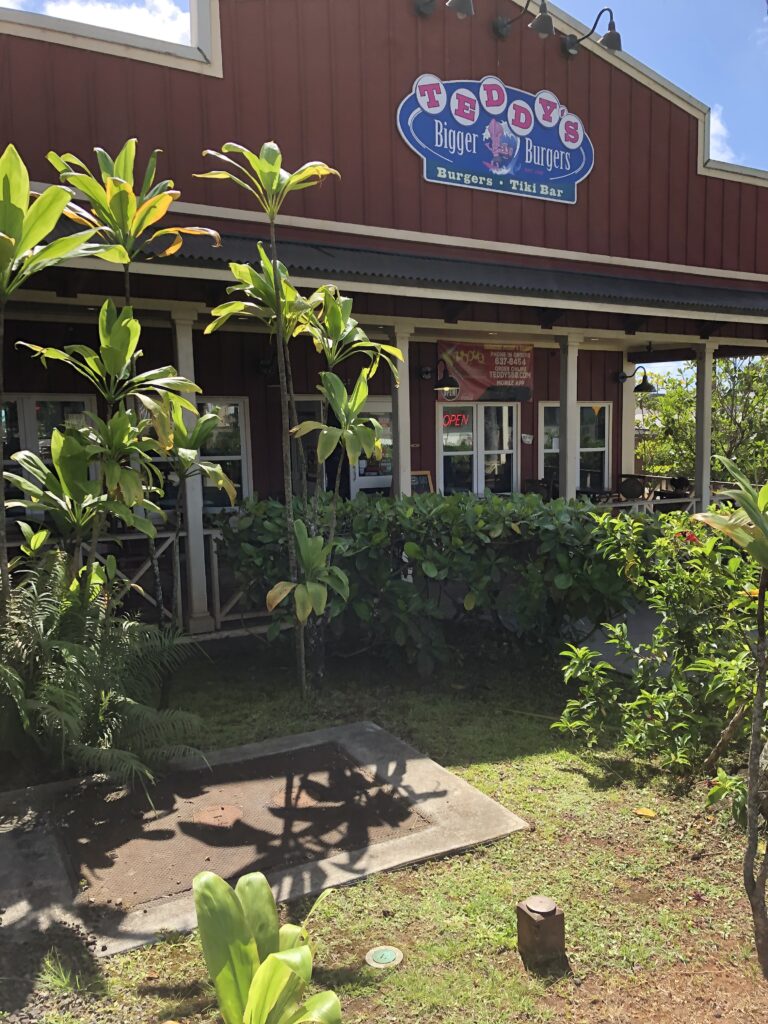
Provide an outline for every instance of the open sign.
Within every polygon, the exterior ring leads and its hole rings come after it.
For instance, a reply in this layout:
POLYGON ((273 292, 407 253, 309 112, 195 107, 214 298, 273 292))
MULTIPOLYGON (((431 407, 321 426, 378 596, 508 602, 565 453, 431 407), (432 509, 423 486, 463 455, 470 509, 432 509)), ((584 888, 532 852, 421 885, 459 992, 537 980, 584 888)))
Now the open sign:
POLYGON ((443 428, 464 428, 469 427, 469 414, 460 412, 452 412, 443 414, 443 428))

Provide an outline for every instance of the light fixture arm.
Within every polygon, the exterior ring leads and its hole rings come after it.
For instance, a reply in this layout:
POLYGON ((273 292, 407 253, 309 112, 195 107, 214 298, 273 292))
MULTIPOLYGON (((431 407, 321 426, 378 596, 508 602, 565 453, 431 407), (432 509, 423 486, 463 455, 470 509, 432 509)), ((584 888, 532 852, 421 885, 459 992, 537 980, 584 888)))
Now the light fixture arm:
MULTIPOLYGON (((513 17, 498 16, 492 23, 493 31, 497 38, 502 39, 506 39, 512 26, 519 20, 528 14, 533 0, 526 0, 523 10, 513 17)), ((544 17, 548 15, 546 0, 540 4, 540 9, 538 17, 534 19, 533 26, 544 17)), ((548 35, 552 33, 552 28, 550 24, 548 35)))
POLYGON ((641 369, 644 373, 647 373, 646 367, 642 365, 637 365, 633 373, 629 374, 623 371, 618 373, 618 381, 623 384, 635 377, 641 369))
POLYGON ((511 25, 523 17, 528 13, 532 0, 526 0, 525 6, 521 12, 514 16, 509 18, 505 18, 504 21, 511 25))
POLYGON ((600 20, 605 13, 608 13, 610 18, 610 22, 615 22, 615 19, 613 11, 610 7, 603 7, 597 15, 591 29, 584 35, 576 40, 580 44, 587 39, 594 35, 600 20))

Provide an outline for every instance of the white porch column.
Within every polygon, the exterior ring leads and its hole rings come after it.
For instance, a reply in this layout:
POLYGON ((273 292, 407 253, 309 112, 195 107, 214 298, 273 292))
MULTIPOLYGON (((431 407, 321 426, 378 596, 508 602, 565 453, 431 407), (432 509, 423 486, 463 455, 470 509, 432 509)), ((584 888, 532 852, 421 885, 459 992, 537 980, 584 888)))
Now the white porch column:
MULTIPOLYGON (((190 633, 208 632, 214 630, 214 620, 209 611, 205 553, 205 544, 203 518, 203 490, 201 476, 195 475, 184 483, 185 526, 186 540, 186 626, 190 633)), ((195 378, 193 340, 193 328, 196 316, 193 312, 173 310, 175 362, 179 374, 194 382, 195 378)))
POLYGON ((394 327, 395 343, 402 353, 404 361, 398 366, 399 386, 395 386, 394 379, 392 386, 393 420, 393 493, 395 497, 411 496, 411 426, 410 403, 410 339, 413 332, 412 324, 399 324, 394 327))
MULTIPOLYGON (((625 382, 622 386, 621 455, 621 471, 623 475, 633 475, 636 471, 636 398, 634 390, 635 378, 625 382)), ((629 377, 635 370, 635 366, 625 358, 623 362, 622 370, 629 377)), ((613 485, 615 490, 620 481, 615 481, 613 485)))
POLYGON ((580 419, 577 398, 578 345, 577 339, 570 337, 561 337, 559 341, 560 347, 560 396, 559 429, 560 456, 559 465, 559 497, 569 499, 575 499, 580 477, 580 419))
POLYGON ((711 501, 712 425, 712 401, 714 381, 714 353, 718 343, 708 341, 699 351, 697 358, 696 423, 696 468, 695 491, 701 511, 706 510, 711 501))

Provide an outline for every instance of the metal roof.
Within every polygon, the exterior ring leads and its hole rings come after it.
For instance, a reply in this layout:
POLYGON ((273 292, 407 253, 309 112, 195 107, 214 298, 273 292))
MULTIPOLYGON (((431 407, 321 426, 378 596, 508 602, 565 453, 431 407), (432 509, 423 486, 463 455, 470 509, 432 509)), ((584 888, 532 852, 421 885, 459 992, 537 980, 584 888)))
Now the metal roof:
MULTIPOLYGON (((624 306, 638 306, 688 310, 693 313, 732 314, 768 318, 768 293, 761 291, 687 284, 548 268, 516 266, 511 264, 424 256, 412 253, 390 252, 289 241, 279 242, 279 257, 291 273, 299 277, 309 275, 337 283, 352 282, 384 284, 487 293, 491 302, 494 295, 535 297, 624 306)), ((223 235, 221 248, 213 249, 207 239, 188 238, 175 260, 220 267, 222 263, 254 261, 257 239, 250 236, 223 235)))

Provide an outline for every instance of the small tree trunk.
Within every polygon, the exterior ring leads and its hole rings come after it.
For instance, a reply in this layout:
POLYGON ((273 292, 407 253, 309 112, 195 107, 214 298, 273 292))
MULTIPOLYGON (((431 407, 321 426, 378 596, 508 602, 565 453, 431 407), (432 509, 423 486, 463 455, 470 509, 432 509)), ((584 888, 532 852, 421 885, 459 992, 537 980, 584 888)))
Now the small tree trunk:
POLYGON ((7 521, 5 504, 6 498, 4 460, 5 430, 5 421, 2 414, 5 401, 4 382, 4 345, 5 323, 5 302, 0 304, 0 621, 4 620, 10 597, 10 576, 8 562, 7 521))
POLYGON ((722 732, 717 743, 708 756, 702 767, 703 773, 708 774, 714 770, 738 731, 747 716, 750 706, 750 702, 745 700, 739 707, 722 732))
MULTIPOLYGON (((305 516, 308 514, 308 489, 306 457, 302 441, 298 440, 294 441, 297 460, 299 491, 299 497, 303 507, 305 516)), ((290 354, 286 346, 286 358, 285 363, 290 415, 290 424, 291 428, 298 426, 298 413, 293 382, 290 354)))
POLYGON ((83 610, 86 610, 90 601, 91 585, 91 576, 96 560, 97 550, 106 516, 103 512, 98 512, 94 518, 85 569, 81 584, 81 597, 83 610))
MULTIPOLYGON (((278 268, 275 227, 274 221, 270 220, 270 241, 276 305, 275 336, 280 387, 281 409, 281 434, 283 465, 283 474, 289 574, 291 582, 298 582, 298 570, 294 521, 292 474, 291 470, 289 393, 288 389, 286 367, 287 358, 283 334, 282 309, 282 291, 278 268)), ((306 663, 304 645, 304 629, 297 623, 295 631, 295 655, 297 676, 303 695, 307 692, 306 663)))
POLYGON ((164 597, 158 556, 156 543, 154 537, 148 537, 149 552, 153 575, 154 593, 154 599, 156 603, 157 619, 157 624, 162 626, 164 619, 163 615, 164 603, 164 597))
POLYGON ((180 478, 176 499, 174 533, 172 551, 173 579, 172 586, 172 611, 173 621, 177 626, 181 626, 179 619, 179 595, 178 591, 180 576, 180 553, 179 546, 182 518, 182 511, 185 480, 180 478))
POLYGON ((757 867, 760 826, 765 810, 765 795, 762 791, 764 779, 761 764, 766 693, 766 674, 768 666, 768 649, 766 643, 766 590, 768 586, 768 571, 764 567, 761 571, 758 595, 757 624, 757 675, 753 707, 749 763, 747 844, 744 860, 744 882, 752 913, 757 957, 764 978, 768 982, 768 908, 766 904, 766 884, 768 880, 768 848, 764 854, 761 865, 757 867))

